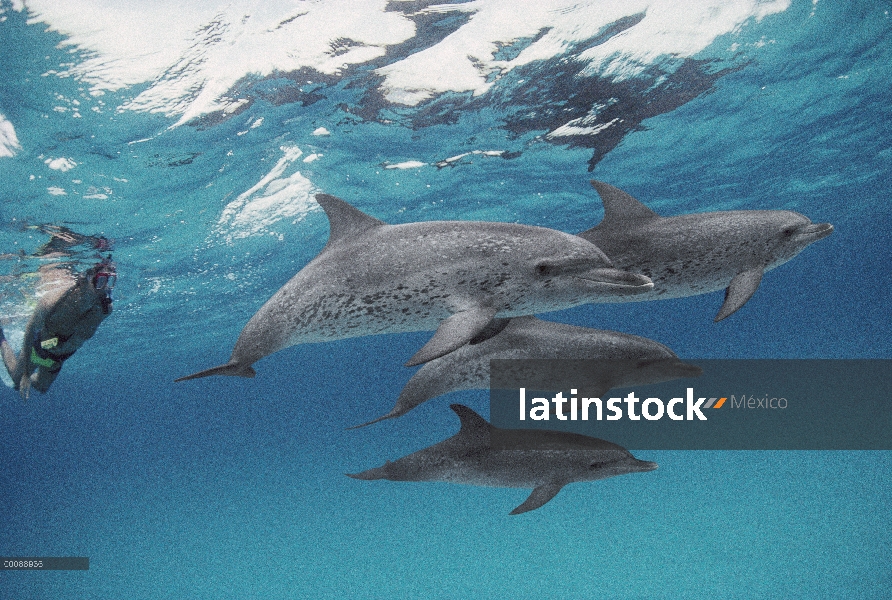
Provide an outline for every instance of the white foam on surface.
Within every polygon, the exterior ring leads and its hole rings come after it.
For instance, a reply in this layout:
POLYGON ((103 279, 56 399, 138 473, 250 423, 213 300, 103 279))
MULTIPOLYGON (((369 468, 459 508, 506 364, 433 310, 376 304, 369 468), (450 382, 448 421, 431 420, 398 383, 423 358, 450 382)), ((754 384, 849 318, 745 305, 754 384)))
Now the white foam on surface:
POLYGON ((42 21, 68 37, 68 42, 96 54, 65 73, 81 77, 96 90, 114 90, 151 81, 151 86, 125 105, 124 109, 143 110, 181 117, 179 123, 214 111, 231 109, 242 99, 226 97, 228 92, 244 77, 262 77, 309 68, 332 76, 340 73, 346 66, 365 63, 384 54, 386 47, 410 39, 415 33, 415 24, 400 13, 384 11, 388 0, 328 0, 312 2, 281 0, 270 2, 230 2, 223 0, 208 0, 192 3, 158 0, 149 5, 135 0, 29 0, 26 5, 35 12, 34 20, 42 21))
MULTIPOLYGON (((277 0, 262 3, 208 0, 192 3, 158 0, 149 5, 133 0, 27 0, 34 19, 67 36, 68 43, 90 51, 88 57, 63 74, 78 76, 90 84, 93 91, 113 90, 148 82, 149 86, 121 108, 164 113, 183 122, 214 111, 233 112, 248 99, 230 95, 239 81, 310 69, 337 77, 348 67, 383 57, 388 47, 410 40, 416 33, 415 23, 401 12, 386 9, 388 0, 277 0)), ((651 63, 666 57, 685 58, 704 50, 719 36, 736 32, 748 22, 788 9, 790 0, 689 0, 682 6, 675 0, 480 0, 433 6, 420 10, 422 14, 461 12, 470 16, 466 23, 434 45, 377 70, 386 100, 411 107, 445 92, 487 93, 498 79, 519 66, 560 56, 575 44, 593 39, 621 18, 644 14, 638 23, 581 53, 580 71, 585 75, 600 75, 619 79, 637 76, 651 63), (508 61, 495 59, 499 48, 542 35, 508 61)))
POLYGON ((476 155, 490 157, 501 157, 505 155, 506 151, 504 150, 472 150, 474 151, 467 152, 446 158, 435 163, 435 167, 442 168, 448 166, 455 166, 465 158, 469 156, 474 156, 476 155))
POLYGON ((50 169, 66 172, 76 167, 77 163, 73 159, 61 157, 59 158, 48 158, 44 161, 50 169))
POLYGON ((386 169, 410 169, 423 167, 427 165, 427 163, 421 161, 413 160, 401 162, 399 163, 387 164, 383 167, 386 169))
POLYGON ((302 151, 294 146, 281 146, 283 155, 272 169, 253 186, 241 194, 224 208, 217 225, 218 232, 223 235, 227 243, 250 236, 267 234, 271 226, 282 219, 291 218, 299 218, 318 206, 314 199, 315 187, 307 178, 294 168, 302 155, 302 151))
POLYGON ((551 139, 553 138, 596 134, 616 124, 620 120, 615 118, 609 122, 597 125, 590 126, 584 125, 579 125, 585 120, 581 119, 575 119, 547 134, 547 138, 551 139))
POLYGON ((4 115, 0 113, 0 158, 5 157, 13 157, 21 147, 12 123, 6 119, 4 115))
POLYGON ((682 11, 677 2, 665 0, 651 3, 642 21, 604 43, 587 50, 581 54, 579 58, 589 63, 583 73, 587 75, 597 74, 619 80, 635 76, 663 56, 671 56, 681 58, 691 57, 704 50, 720 36, 739 31, 749 19, 760 20, 769 15, 786 10, 789 6, 789 0, 738 0, 734 2, 718 2, 714 0, 687 0, 682 11))
POLYGON ((644 14, 640 22, 581 54, 580 70, 587 75, 597 74, 619 79, 637 75, 648 65, 665 56, 680 58, 690 57, 705 49, 719 36, 737 31, 751 18, 760 19, 789 7, 789 0, 690 0, 682 9, 676 0, 607 0, 583 2, 560 0, 549 2, 530 0, 478 0, 470 3, 434 6, 422 12, 453 10, 473 13, 469 22, 438 44, 377 71, 384 76, 384 95, 390 102, 412 106, 443 92, 471 92, 474 96, 486 93, 498 78, 516 68, 536 61, 552 59, 565 53, 571 45, 589 40, 602 33, 608 26, 625 17, 644 14), (499 47, 526 38, 532 39, 547 28, 547 33, 524 49, 513 60, 497 61, 494 56, 499 47))

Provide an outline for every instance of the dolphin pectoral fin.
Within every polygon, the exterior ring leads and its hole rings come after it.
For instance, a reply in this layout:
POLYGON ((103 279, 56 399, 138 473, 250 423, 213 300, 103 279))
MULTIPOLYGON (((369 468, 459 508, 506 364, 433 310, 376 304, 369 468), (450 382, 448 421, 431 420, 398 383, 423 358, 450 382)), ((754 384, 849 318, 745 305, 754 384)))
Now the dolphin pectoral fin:
POLYGON ((351 430, 365 427, 379 422, 385 420, 401 416, 401 414, 394 414, 394 411, 389 412, 391 413, 386 414, 367 422, 357 425, 345 428, 347 430, 351 430))
POLYGON ((445 355, 468 343, 478 335, 493 319, 497 312, 495 308, 481 307, 477 307, 456 313, 441 322, 433 336, 404 366, 413 366, 427 362, 445 355))
POLYGON ((713 322, 717 322, 731 315, 743 306, 755 292, 759 286, 764 270, 760 267, 738 273, 732 280, 726 290, 725 299, 723 304, 713 322))
POLYGON ((508 318, 494 318, 476 335, 469 341, 469 345, 475 345, 483 342, 496 336, 508 326, 512 319, 508 318))
POLYGON ((541 507, 555 497, 562 488, 564 484, 560 483, 548 483, 535 488, 530 495, 524 502, 509 513, 511 515, 521 514, 541 507))
POLYGON ((239 364, 230 362, 225 364, 175 379, 174 382, 177 382, 205 377, 215 375, 239 376, 249 378, 255 377, 256 373, 250 365, 246 367, 239 364))
POLYGON ((600 381, 594 385, 584 389, 585 396, 589 398, 603 398, 616 384, 612 381, 600 381))

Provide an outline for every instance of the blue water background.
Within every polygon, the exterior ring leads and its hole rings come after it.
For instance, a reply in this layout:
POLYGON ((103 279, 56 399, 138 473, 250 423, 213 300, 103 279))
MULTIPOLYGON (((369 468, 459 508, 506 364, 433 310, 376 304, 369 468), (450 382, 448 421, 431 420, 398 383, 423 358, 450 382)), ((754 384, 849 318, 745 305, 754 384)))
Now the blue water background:
MULTIPOLYGON (((46 238, 23 232, 12 223, 64 223, 113 238, 120 274, 115 313, 69 363, 49 393, 23 403, 11 389, 0 396, 0 555, 90 556, 88 572, 0 572, 0 598, 571 598, 888 598, 892 587, 892 455, 888 452, 651 452, 637 456, 660 463, 656 472, 568 486, 544 508, 518 517, 507 516, 529 491, 433 484, 355 481, 344 476, 404 455, 454 434, 459 424, 447 403, 461 402, 486 415, 486 392, 465 392, 432 401, 399 419, 352 432, 343 429, 388 410, 412 372, 400 366, 430 336, 424 332, 293 347, 258 362, 256 379, 215 378, 173 385, 173 378, 225 361, 242 326, 258 307, 321 249, 328 233, 321 211, 274 223, 268 233, 225 244, 212 234, 223 206, 267 174, 287 143, 325 158, 299 167, 313 184, 390 223, 438 219, 482 219, 523 222, 577 232, 597 224, 603 213, 588 180, 595 177, 625 189, 664 215, 720 209, 790 209, 835 225, 835 233, 768 275, 744 309, 718 325, 712 322, 722 294, 658 302, 587 306, 545 316, 571 323, 644 335, 668 345, 683 358, 892 358, 889 228, 892 155, 892 29, 887 2, 795 3, 788 11, 752 24, 740 35, 775 40, 742 68, 719 79, 712 91, 645 123, 588 172, 591 149, 556 146, 501 130, 495 107, 463 112, 455 123, 421 128, 344 119, 337 104, 356 102, 359 91, 343 86, 326 90, 327 100, 306 106, 257 102, 240 115, 205 128, 178 127, 162 115, 82 109, 79 120, 47 119, 58 94, 95 103, 77 80, 32 75, 73 59, 57 35, 12 13, 1 25, 0 106, 18 131, 23 150, 13 159, 0 159, 2 241, 32 250, 46 238), (110 201, 47 199, 48 176, 28 179, 42 156, 74 156, 83 182, 110 181, 110 201), (386 170, 381 163, 416 159, 432 162, 477 148, 521 152, 514 160, 473 155, 459 168, 386 170), (319 125, 333 131, 327 139, 309 135, 319 125), (237 135, 262 116, 264 125, 237 135)), ((100 98, 111 107, 139 91, 123 90, 100 98)))

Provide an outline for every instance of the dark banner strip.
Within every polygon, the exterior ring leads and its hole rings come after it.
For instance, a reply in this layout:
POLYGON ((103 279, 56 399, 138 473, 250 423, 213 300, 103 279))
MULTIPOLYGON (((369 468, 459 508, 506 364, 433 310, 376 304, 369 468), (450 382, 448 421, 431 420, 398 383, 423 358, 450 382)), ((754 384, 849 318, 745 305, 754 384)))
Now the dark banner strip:
POLYGON ((0 570, 89 570, 89 557, 0 557, 0 570))
MULTIPOLYGON (((499 429, 542 429, 579 433, 613 442, 628 449, 678 450, 892 450, 892 359, 811 360, 778 359, 774 360, 688 360, 681 369, 679 361, 531 360, 492 360, 490 374, 491 423, 499 429)), ((491 444, 510 446, 518 436, 502 435, 495 429, 491 444)))

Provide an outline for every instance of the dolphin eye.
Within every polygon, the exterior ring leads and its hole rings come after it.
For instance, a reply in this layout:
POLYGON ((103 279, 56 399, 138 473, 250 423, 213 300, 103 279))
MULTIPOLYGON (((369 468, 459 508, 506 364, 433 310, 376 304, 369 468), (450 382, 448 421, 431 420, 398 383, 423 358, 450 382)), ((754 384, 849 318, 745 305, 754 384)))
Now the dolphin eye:
POLYGON ((552 273, 552 266, 545 263, 540 263, 535 266, 535 271, 538 276, 546 276, 552 273))
POLYGON ((787 227, 782 230, 782 234, 786 237, 791 237, 795 232, 797 227, 791 226, 787 227))
POLYGON ((608 463, 606 462, 594 462, 590 464, 589 469, 594 470, 602 468, 608 463))

